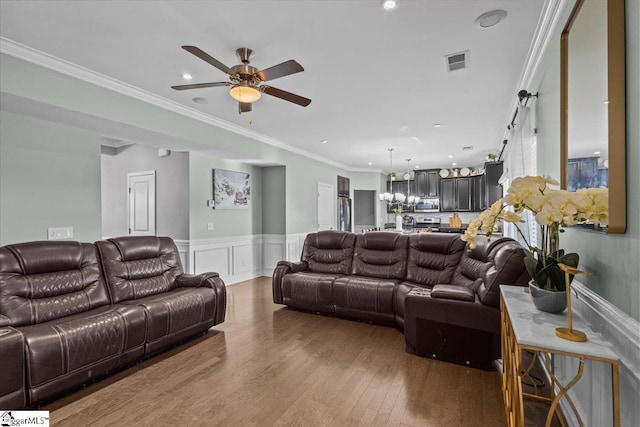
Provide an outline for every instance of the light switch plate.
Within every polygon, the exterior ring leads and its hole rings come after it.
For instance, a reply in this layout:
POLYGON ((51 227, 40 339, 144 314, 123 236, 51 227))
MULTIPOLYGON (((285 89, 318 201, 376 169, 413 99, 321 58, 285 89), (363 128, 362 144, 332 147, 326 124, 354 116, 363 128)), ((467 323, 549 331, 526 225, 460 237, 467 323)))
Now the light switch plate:
POLYGON ((213 231, 214 229, 214 224, 212 223, 207 223, 207 230, 209 231, 213 231))
POLYGON ((47 240, 69 240, 73 239, 73 227, 59 227, 55 228, 47 228, 47 240))

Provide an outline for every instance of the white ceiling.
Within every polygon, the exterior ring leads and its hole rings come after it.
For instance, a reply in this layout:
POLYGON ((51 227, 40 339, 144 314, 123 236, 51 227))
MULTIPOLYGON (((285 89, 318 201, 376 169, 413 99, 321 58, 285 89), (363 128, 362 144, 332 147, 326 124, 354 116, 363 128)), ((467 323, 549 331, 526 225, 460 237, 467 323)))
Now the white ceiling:
MULTIPOLYGON (((0 5, 0 36, 223 120, 357 170, 389 169, 389 146, 394 148, 394 170, 406 169, 406 157, 422 168, 445 167, 456 161, 458 167, 480 165, 487 154, 497 152, 516 97, 519 83, 545 0, 400 0, 398 9, 386 13, 378 0, 338 1, 26 1, 1 0, 0 5), (238 115, 236 103, 223 87, 176 92, 169 87, 173 85, 227 80, 224 73, 181 49, 180 45, 196 45, 228 66, 239 64, 235 49, 247 46, 256 52, 251 64, 262 69, 294 58, 306 71, 269 82, 272 86, 313 99, 306 108, 266 95, 254 104, 252 113, 238 115), (494 9, 504 9, 509 16, 494 28, 482 29, 473 25, 477 16, 494 9), (446 72, 444 55, 469 50, 469 69, 446 72), (208 99, 204 106, 191 101, 195 96, 208 99), (180 77, 185 71, 195 76, 190 83, 180 77), (471 145, 475 149, 463 152, 461 147, 471 145)), ((120 135, 108 135, 126 139, 127 130, 123 128, 120 135)))

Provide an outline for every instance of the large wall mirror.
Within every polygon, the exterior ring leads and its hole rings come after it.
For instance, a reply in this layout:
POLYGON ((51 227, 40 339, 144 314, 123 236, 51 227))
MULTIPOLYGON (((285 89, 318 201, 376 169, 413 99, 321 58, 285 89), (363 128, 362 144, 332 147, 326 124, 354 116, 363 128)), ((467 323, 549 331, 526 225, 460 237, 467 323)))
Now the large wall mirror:
POLYGON ((625 35, 624 0, 577 0, 563 31, 561 38, 561 187, 573 191, 580 188, 595 187, 609 187, 609 227, 590 226, 583 227, 611 233, 624 233, 626 229, 625 87, 625 35))

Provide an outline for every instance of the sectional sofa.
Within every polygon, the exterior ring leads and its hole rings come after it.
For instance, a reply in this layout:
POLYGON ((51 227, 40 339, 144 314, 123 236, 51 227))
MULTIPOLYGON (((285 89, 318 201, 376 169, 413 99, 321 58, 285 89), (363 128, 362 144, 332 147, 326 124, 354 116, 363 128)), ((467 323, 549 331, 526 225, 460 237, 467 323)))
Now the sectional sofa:
POLYGON ((207 330, 212 326, 224 322, 226 305, 226 287, 216 272, 194 275, 184 274, 177 249, 173 241, 166 237, 128 237, 112 238, 94 244, 71 241, 50 241, 19 243, 0 247, 0 358, 2 365, 0 372, 0 409, 17 409, 35 405, 68 390, 207 330))
POLYGON ((526 285, 530 279, 523 262, 524 250, 515 240, 509 238, 479 239, 476 249, 467 250, 464 242, 456 234, 427 233, 404 235, 392 232, 372 232, 361 234, 332 231, 322 231, 306 235, 300 262, 280 261, 273 272, 273 302, 298 309, 396 326, 404 331, 407 351, 415 354, 486 369, 490 368, 493 360, 500 357, 500 339, 499 284, 526 285))

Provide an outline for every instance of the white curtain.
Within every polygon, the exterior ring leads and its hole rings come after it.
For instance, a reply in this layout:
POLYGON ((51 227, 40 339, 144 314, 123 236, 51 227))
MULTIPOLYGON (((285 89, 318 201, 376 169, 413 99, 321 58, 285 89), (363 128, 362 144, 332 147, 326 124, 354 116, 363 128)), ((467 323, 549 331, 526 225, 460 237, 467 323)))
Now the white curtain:
MULTIPOLYGON (((504 171, 502 179, 505 193, 511 183, 515 178, 523 176, 536 174, 536 136, 530 121, 530 108, 525 106, 519 106, 515 124, 511 130, 507 147, 505 150, 504 171)), ((528 210, 525 214, 520 215, 527 221, 524 223, 518 224, 521 232, 525 237, 528 243, 534 246, 537 246, 537 226, 533 216, 528 210)), ((513 224, 509 223, 505 223, 504 232, 505 236, 518 240, 521 244, 526 245, 526 243, 513 224)))

